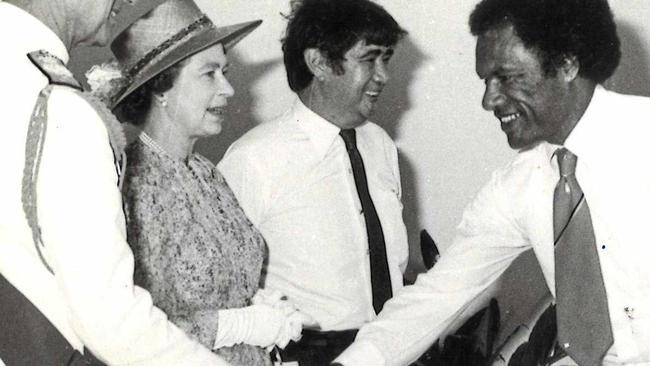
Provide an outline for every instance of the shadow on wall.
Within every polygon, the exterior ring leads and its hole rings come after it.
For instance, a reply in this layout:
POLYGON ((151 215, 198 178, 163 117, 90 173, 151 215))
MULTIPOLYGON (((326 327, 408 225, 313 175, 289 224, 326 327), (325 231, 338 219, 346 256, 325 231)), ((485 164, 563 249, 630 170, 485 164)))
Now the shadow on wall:
POLYGON ((235 95, 228 100, 229 104, 226 119, 223 124, 223 128, 220 134, 199 140, 196 145, 196 150, 216 164, 220 161, 226 151, 231 144, 249 130, 262 122, 253 114, 258 97, 252 93, 252 87, 268 72, 273 68, 281 66, 283 61, 279 58, 258 63, 244 63, 234 49, 228 56, 231 67, 227 76, 235 91, 235 95))
POLYGON ((396 52, 391 61, 389 66, 390 76, 388 83, 384 89, 372 115, 371 120, 384 128, 393 139, 399 140, 399 126, 402 120, 403 114, 412 107, 409 94, 411 84, 416 70, 427 60, 425 54, 407 37, 396 47, 396 52))
POLYGON ((399 154, 399 160, 401 177, 402 189, 403 217, 407 232, 409 247, 409 261, 407 269, 405 273, 405 278, 413 282, 418 274, 426 271, 422 259, 422 255, 419 242, 420 240, 419 233, 421 229, 418 218, 417 189, 417 185, 415 181, 415 167, 403 154, 399 154))
POLYGON ((647 46, 640 38, 638 33, 633 26, 628 23, 622 21, 617 24, 617 29, 621 44, 622 57, 616 73, 609 79, 604 84, 607 88, 620 93, 646 96, 650 97, 650 55, 648 52, 647 46))
MULTIPOLYGON (((400 126, 403 121, 403 116, 412 106, 409 93, 416 71, 426 62, 426 56, 407 36, 398 46, 389 67, 391 77, 381 96, 371 119, 387 131, 390 136, 395 140, 399 139, 400 126)), ((419 233, 421 229, 419 221, 416 171, 413 164, 403 154, 399 154, 399 158, 402 188, 403 216, 407 231, 410 250, 409 263, 406 276, 414 278, 416 274, 424 271, 419 244, 419 233)))

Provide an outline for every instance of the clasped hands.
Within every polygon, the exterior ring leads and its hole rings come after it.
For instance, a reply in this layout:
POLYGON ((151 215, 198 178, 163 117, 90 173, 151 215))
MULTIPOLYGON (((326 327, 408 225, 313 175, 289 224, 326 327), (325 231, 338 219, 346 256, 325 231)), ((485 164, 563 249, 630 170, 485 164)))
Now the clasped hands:
POLYGON ((260 289, 252 299, 252 305, 242 308, 219 310, 218 329, 214 349, 231 346, 235 344, 242 343, 268 348, 276 346, 283 348, 292 340, 296 341, 300 340, 303 326, 316 324, 314 319, 300 311, 278 291, 264 289, 260 289))

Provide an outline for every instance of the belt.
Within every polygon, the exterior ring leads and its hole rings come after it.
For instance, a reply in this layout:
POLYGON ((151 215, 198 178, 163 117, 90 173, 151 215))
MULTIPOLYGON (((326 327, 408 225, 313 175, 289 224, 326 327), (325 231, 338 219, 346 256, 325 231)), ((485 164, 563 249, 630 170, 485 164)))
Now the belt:
POLYGON ((323 365, 327 365, 353 342, 358 330, 358 329, 338 331, 317 331, 305 329, 302 333, 302 339, 298 342, 290 342, 288 346, 283 350, 279 351, 282 361, 298 361, 301 366, 305 365, 310 366, 314 365, 318 366, 323 365))
POLYGON ((358 331, 358 329, 338 331, 318 331, 306 329, 302 333, 302 337, 298 344, 308 346, 323 346, 334 345, 347 346, 351 344, 354 340, 358 331))

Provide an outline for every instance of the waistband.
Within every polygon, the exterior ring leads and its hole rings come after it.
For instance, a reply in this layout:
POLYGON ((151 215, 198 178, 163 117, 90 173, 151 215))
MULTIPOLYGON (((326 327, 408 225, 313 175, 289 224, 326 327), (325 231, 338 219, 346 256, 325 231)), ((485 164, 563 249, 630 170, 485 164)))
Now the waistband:
POLYGON ((356 336, 358 329, 345 330, 339 331, 319 331, 304 329, 302 333, 302 337, 298 344, 305 345, 312 345, 316 346, 321 345, 347 345, 351 344, 356 336))

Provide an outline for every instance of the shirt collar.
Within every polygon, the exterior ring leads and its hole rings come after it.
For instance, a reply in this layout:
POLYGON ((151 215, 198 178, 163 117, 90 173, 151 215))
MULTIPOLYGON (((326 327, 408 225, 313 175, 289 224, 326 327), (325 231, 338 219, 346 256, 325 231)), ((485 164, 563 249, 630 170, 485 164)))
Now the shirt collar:
POLYGON ((547 158, 547 159, 553 166, 555 152, 560 148, 564 147, 561 145, 552 144, 547 142, 543 142, 545 143, 540 144, 539 148, 542 152, 547 158))
POLYGON ((557 145, 546 142, 543 142, 540 147, 545 155, 547 156, 549 161, 553 161, 554 156, 557 149, 565 147, 579 158, 584 149, 590 143, 590 134, 588 131, 591 126, 596 123, 602 113, 601 109, 604 104, 601 100, 607 97, 607 90, 600 85, 597 85, 590 102, 585 112, 571 132, 565 141, 564 145, 557 145))
POLYGON ((320 159, 324 158, 328 151, 339 136, 340 128, 320 116, 304 105, 300 99, 297 97, 292 109, 292 114, 298 126, 304 133, 313 145, 317 154, 320 159))
POLYGON ((608 92, 601 85, 597 85, 595 89, 590 102, 585 112, 567 138, 564 144, 566 148, 580 158, 582 152, 589 146, 593 144, 592 140, 593 136, 590 131, 606 113, 602 109, 607 107, 607 103, 603 102, 608 97, 608 92))
POLYGON ((0 19, 5 22, 10 19, 12 24, 20 24, 20 28, 15 31, 20 34, 19 41, 15 44, 22 49, 22 51, 25 55, 30 52, 41 50, 46 50, 60 59, 66 64, 69 60, 69 53, 61 39, 47 26, 37 18, 20 8, 14 5, 0 1, 0 19))

